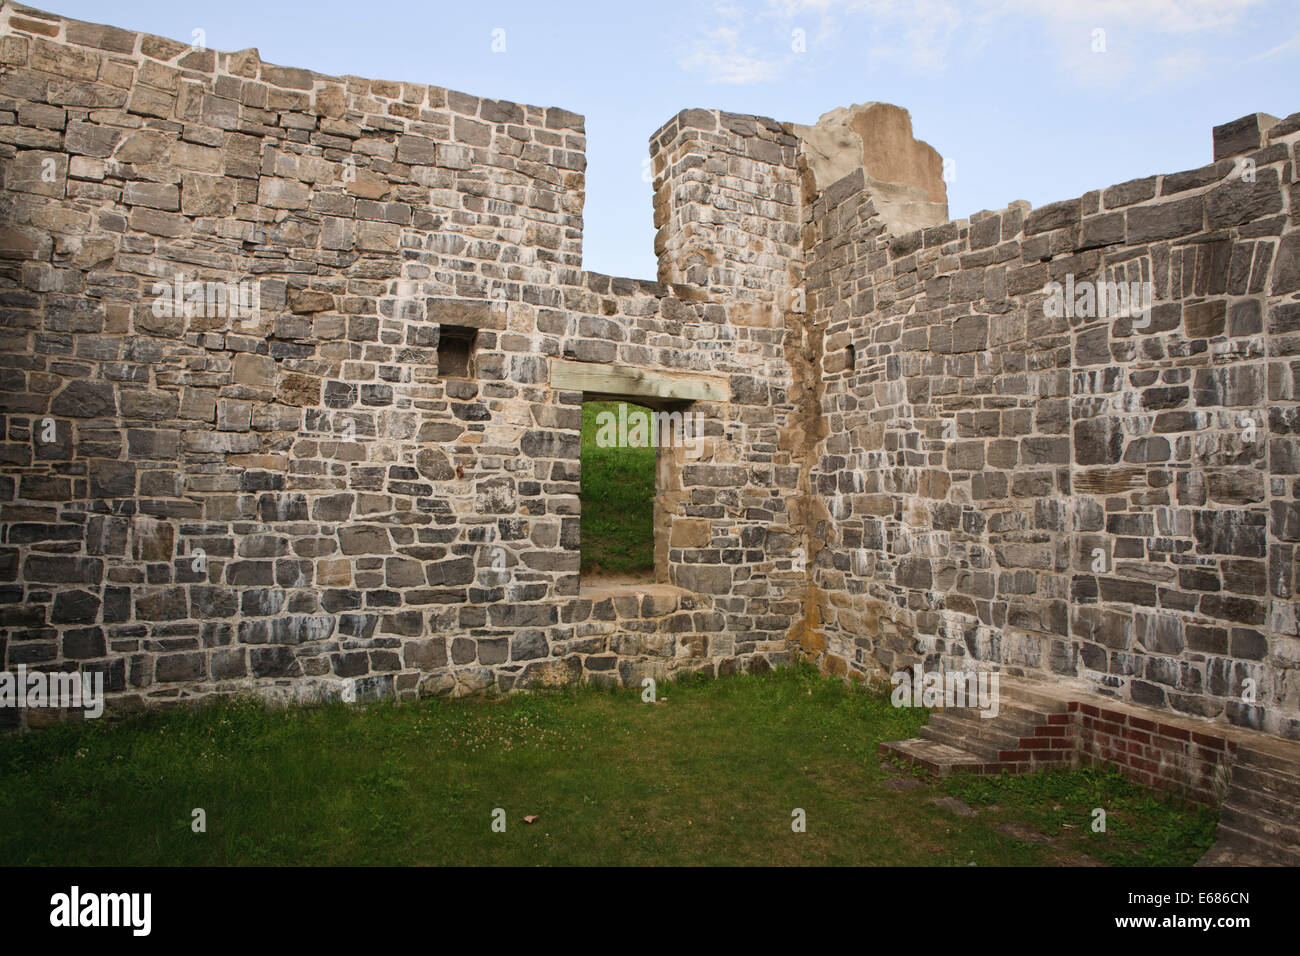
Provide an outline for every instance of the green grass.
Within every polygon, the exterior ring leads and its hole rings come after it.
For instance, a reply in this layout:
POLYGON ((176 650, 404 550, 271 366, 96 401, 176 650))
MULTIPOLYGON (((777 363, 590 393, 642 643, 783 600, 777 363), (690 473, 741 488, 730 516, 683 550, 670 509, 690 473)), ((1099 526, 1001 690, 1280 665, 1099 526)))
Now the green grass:
POLYGON ((945 782, 943 790, 980 810, 994 823, 1015 820, 1030 824, 1045 834, 1059 834, 1058 845, 1087 855, 1100 862, 1123 866, 1139 854, 1149 866, 1188 866, 1194 863, 1214 841, 1218 814, 1190 802, 1183 805, 1134 784, 1113 768, 1085 768, 1074 771, 1048 771, 1024 776, 980 777, 956 775, 945 782), (1094 810, 1103 809, 1106 833, 1093 832, 1094 810))
MULTIPOLYGON (((584 575, 629 574, 644 576, 654 569, 653 504, 655 493, 656 448, 601 448, 596 443, 596 417, 602 410, 617 413, 621 402, 588 402, 583 405, 581 453, 581 558, 580 573, 584 575)), ((645 410, 629 403, 628 412, 645 410)))
POLYGON ((643 703, 639 692, 584 689, 509 697, 279 710, 240 700, 130 718, 113 726, 95 721, 0 740, 0 864, 119 865, 146 864, 798 864, 1028 865, 1067 862, 1079 847, 1096 859, 1118 864, 1191 863, 1212 837, 1210 818, 1186 812, 1096 773, 1075 772, 1017 781, 972 781, 896 791, 876 752, 879 741, 914 735, 926 716, 798 666, 770 674, 660 685, 660 703, 643 703), (1074 822, 1076 830, 1048 830, 1067 845, 1043 847, 1011 839, 992 828, 1008 817, 1046 825, 1074 822), (974 803, 988 796, 999 808, 966 820, 932 804, 928 798, 955 787, 974 803), (1111 809, 1108 834, 1091 834, 1088 813, 1095 804, 1111 809), (207 813, 207 833, 191 832, 192 809, 207 813), (807 833, 791 832, 793 809, 806 811, 807 833), (495 807, 507 811, 505 833, 490 829, 495 807))

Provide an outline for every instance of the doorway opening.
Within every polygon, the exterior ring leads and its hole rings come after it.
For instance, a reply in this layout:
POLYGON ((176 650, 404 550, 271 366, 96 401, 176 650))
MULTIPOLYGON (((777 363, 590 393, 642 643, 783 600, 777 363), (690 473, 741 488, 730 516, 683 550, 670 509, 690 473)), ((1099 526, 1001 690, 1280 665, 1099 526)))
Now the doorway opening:
POLYGON ((656 420, 652 409, 626 401, 597 400, 583 402, 581 442, 581 478, 580 573, 583 584, 623 584, 655 581, 656 566, 655 517, 659 447, 649 439, 656 420))

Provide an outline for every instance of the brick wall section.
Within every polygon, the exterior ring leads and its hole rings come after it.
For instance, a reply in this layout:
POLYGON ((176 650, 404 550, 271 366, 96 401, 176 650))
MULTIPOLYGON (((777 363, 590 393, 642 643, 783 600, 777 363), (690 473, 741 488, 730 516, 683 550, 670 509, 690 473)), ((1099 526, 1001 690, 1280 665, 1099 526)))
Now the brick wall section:
POLYGON ((1214 732, 1212 726, 1198 731, 1138 715, 1072 700, 1069 705, 1081 762, 1116 766, 1130 778, 1146 786, 1180 792, 1196 802, 1218 807, 1228 782, 1228 772, 1236 752, 1236 743, 1214 732))
MULTIPOLYGON (((1016 715, 986 720, 976 710, 936 710, 919 740, 882 743, 880 750, 935 773, 1020 774, 1056 767, 1100 766, 1113 768, 1143 786, 1172 792, 1204 805, 1219 807, 1227 791, 1243 731, 1197 719, 1164 717, 1167 711, 1112 704, 1096 693, 1075 693, 1061 689, 1052 707, 1017 700, 1013 691, 1004 692, 1003 703, 1016 703, 1016 715), (935 741, 950 746, 957 736, 971 749, 960 763, 925 747, 935 741)), ((1275 745, 1293 761, 1297 755, 1282 742, 1275 745)))
POLYGON ((1296 615, 1299 362, 1296 357, 1300 248, 1296 206, 1300 116, 1274 124, 1252 118, 1216 132, 1217 162, 1202 169, 1146 178, 1033 210, 1023 203, 902 236, 885 234, 858 182, 847 176, 806 207, 805 253, 813 324, 822 341, 821 407, 828 433, 814 456, 812 483, 824 508, 815 538, 826 543, 810 571, 823 625, 814 654, 832 670, 864 676, 926 660, 928 666, 996 665, 1013 672, 1086 679, 1124 699, 1297 737, 1300 727, 1300 629, 1296 615), (1130 319, 1049 317, 1044 311, 1045 287, 1068 276, 1153 281, 1155 304, 1149 329, 1135 329, 1130 319))

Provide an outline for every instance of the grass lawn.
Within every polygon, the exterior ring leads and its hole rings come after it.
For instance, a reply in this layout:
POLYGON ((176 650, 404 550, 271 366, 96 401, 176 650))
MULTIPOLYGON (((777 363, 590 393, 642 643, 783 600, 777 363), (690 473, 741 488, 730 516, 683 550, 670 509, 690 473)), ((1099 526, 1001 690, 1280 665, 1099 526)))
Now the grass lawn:
MULTIPOLYGON (((583 404, 583 420, 581 436, 581 475, 580 574, 585 575, 623 575, 652 576, 654 566, 653 507, 655 492, 656 448, 601 448, 596 443, 596 416, 605 410, 617 414, 621 402, 588 402, 583 404)), ((638 406, 629 404, 628 411, 646 411, 638 406)))
POLYGON ((913 735, 926 716, 798 666, 769 674, 661 685, 659 703, 643 703, 639 691, 576 690, 495 698, 274 711, 245 700, 133 717, 114 726, 94 721, 0 740, 0 864, 770 864, 1051 865, 1088 858, 1114 864, 1191 864, 1213 840, 1214 814, 1159 801, 1114 775, 1087 770, 1014 780, 963 780, 917 785, 876 756, 879 741, 913 735), (1037 825, 1051 840, 1041 846, 997 831, 1009 819, 1037 825), (940 795, 958 795, 981 812, 965 818, 930 801, 940 795), (1091 811, 1099 805, 1109 812, 1105 835, 1090 831, 1091 811), (206 810, 207 833, 191 832, 192 809, 206 810), (807 832, 792 832, 792 810, 806 811, 807 832), (495 808, 506 810, 506 832, 491 831, 495 808))

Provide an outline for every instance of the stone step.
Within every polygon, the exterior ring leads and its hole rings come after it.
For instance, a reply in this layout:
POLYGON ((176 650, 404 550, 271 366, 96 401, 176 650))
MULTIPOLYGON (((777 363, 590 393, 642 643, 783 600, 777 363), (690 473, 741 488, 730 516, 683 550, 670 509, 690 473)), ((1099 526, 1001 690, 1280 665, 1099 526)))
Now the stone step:
POLYGON ((1019 749, 1021 738, 1019 734, 1008 732, 998 725, 1001 721, 989 720, 978 723, 956 719, 943 714, 932 715, 927 727, 939 731, 948 736, 964 741, 976 741, 990 745, 1003 750, 1019 749))
MULTIPOLYGON (((1257 766, 1239 763, 1232 768, 1230 794, 1247 793, 1262 795, 1276 802, 1287 803, 1300 807, 1300 777, 1267 770, 1257 766)), ((1296 819, 1300 819, 1299 811, 1296 819)))
POLYGON ((1220 835, 1214 844, 1193 866, 1198 867, 1242 867, 1259 865, 1252 854, 1242 853, 1234 841, 1223 835, 1221 830, 1220 835))
POLYGON ((1216 843, 1197 866, 1274 865, 1300 866, 1300 763, 1295 756, 1273 746, 1238 743, 1226 798, 1220 809, 1220 819, 1216 843))
POLYGON ((1261 768, 1273 773, 1282 774, 1300 779, 1300 765, 1295 758, 1280 755, 1247 745, 1238 745, 1236 753, 1236 760, 1238 764, 1261 768))
POLYGON ((954 727, 959 726, 968 728, 971 733, 978 735, 991 731, 1014 738, 1019 740, 1036 736, 1040 728, 1048 725, 1042 724, 1034 724, 1015 719, 1005 719, 999 717, 994 719, 970 720, 963 718, 955 718, 952 723, 954 727))
POLYGON ((916 738, 880 743, 879 754, 895 756, 914 766, 918 766, 930 773, 940 777, 948 776, 955 770, 982 772, 987 768, 987 763, 978 756, 965 750, 936 741, 916 738))
POLYGON ((1256 790, 1245 787, 1238 787, 1230 790, 1225 801, 1243 812, 1254 814, 1263 814, 1283 822, 1300 821, 1300 804, 1295 801, 1260 790, 1256 790))
POLYGON ((1235 801, 1231 792, 1220 811, 1220 823, 1237 830, 1247 831, 1268 840, 1271 845, 1295 855, 1300 864, 1300 828, 1294 816, 1288 819, 1279 818, 1269 811, 1244 807, 1235 801))
POLYGON ((974 708, 945 708, 933 712, 953 719, 982 726, 996 725, 1005 732, 1018 734, 1022 736, 1031 736, 1036 728, 1047 724, 1046 715, 1025 707, 1016 706, 1008 707, 1004 703, 996 717, 982 717, 979 710, 974 708))
POLYGON ((1300 851, 1290 852, 1250 829, 1244 829, 1220 821, 1216 842, 1201 860, 1197 862, 1196 866, 1300 866, 1300 851))
POLYGON ((690 593, 670 584, 644 582, 637 584, 596 584, 580 587, 579 599, 591 602, 593 616, 599 612, 606 615, 603 619, 608 620, 611 604, 613 617, 630 620, 651 620, 670 616, 682 610, 690 610, 694 605, 690 593))
POLYGON ((1001 680, 999 686, 999 696, 1004 706, 1008 703, 1021 705, 1043 713, 1059 714, 1068 712, 1067 702, 1048 692, 1037 689, 1029 683, 1019 680, 1001 680))
POLYGON ((978 757, 983 761, 991 763, 997 762, 1000 748, 995 744, 972 737, 968 737, 947 731, 941 727, 938 728, 928 725, 921 728, 919 732, 921 738, 954 748, 966 751, 978 757))

